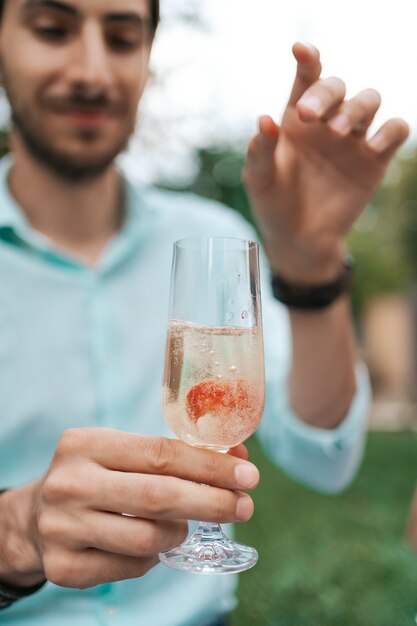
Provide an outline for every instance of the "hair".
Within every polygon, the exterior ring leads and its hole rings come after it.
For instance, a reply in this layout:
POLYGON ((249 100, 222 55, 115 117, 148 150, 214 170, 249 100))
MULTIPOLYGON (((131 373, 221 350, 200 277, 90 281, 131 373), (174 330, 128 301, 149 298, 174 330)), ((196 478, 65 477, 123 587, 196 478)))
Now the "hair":
MULTIPOLYGON (((160 0, 150 0, 151 4, 151 18, 152 24, 154 31, 156 31, 160 18, 160 0)), ((0 0, 0 20, 2 16, 6 0, 0 0)))

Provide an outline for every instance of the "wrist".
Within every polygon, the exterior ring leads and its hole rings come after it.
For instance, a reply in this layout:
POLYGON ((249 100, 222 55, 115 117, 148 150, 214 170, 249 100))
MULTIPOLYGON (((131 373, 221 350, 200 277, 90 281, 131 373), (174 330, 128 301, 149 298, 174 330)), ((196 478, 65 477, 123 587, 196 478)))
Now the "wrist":
POLYGON ((44 581, 44 573, 41 558, 34 539, 33 526, 33 514, 37 482, 34 482, 17 489, 12 489, 2 494, 0 498, 0 531, 1 535, 0 550, 0 581, 6 585, 23 588, 33 586, 44 581))
POLYGON ((284 242, 272 241, 265 241, 264 246, 268 256, 272 273, 280 276, 286 282, 297 285, 323 285, 332 282, 340 273, 344 265, 347 255, 347 251, 344 242, 335 244, 318 249, 311 250, 301 243, 288 245, 284 242))

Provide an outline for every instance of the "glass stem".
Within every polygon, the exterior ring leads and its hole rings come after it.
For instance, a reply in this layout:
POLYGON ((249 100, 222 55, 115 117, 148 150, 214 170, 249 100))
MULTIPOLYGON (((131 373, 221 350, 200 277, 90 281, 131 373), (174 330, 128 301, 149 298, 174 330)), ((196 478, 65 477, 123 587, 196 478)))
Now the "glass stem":
POLYGON ((197 539, 202 542, 210 542, 224 538, 225 536, 222 529, 220 524, 212 522, 200 522, 197 529, 193 535, 193 539, 197 539))

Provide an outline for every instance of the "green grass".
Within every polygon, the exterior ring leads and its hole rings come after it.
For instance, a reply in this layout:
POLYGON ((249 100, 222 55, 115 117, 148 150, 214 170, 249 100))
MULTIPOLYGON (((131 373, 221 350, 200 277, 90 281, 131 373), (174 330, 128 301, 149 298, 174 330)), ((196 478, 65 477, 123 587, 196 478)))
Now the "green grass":
POLYGON ((389 434, 375 433, 369 436, 366 457, 358 477, 346 492, 337 496, 323 496, 294 483, 267 461, 256 443, 250 442, 251 458, 261 470, 262 480, 254 495, 255 513, 251 521, 238 527, 237 538, 256 547, 261 557, 255 568, 240 575, 239 605, 232 617, 232 626, 415 626, 417 609, 417 559, 407 548, 404 537, 406 520, 417 476, 417 435, 412 433, 389 434))

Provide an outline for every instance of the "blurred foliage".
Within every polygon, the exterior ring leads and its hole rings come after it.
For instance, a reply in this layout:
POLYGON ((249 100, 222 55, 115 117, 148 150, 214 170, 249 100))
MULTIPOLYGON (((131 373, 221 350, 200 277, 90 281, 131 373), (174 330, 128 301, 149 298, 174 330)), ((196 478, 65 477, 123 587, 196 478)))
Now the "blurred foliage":
POLYGON ((189 191, 198 195, 221 202, 242 214, 249 222, 255 226, 251 212, 249 202, 241 180, 241 176, 245 158, 244 153, 237 150, 227 149, 209 149, 202 148, 197 153, 198 169, 194 179, 184 186, 177 186, 173 183, 164 182, 160 186, 176 191, 189 191))
POLYGON ((391 172, 387 177, 385 182, 353 227, 348 238, 348 248, 355 261, 355 282, 352 294, 352 306, 355 317, 360 318, 361 313, 369 300, 378 295, 390 293, 407 292, 412 281, 412 271, 403 242, 404 222, 398 208, 401 185, 401 173, 403 166, 403 161, 399 160, 393 164, 391 172))
POLYGON ((417 281, 417 147, 410 156, 402 161, 401 174, 401 179, 397 189, 395 210, 398 212, 402 225, 402 241, 410 269, 413 281, 417 281))
MULTIPOLYGON (((407 292, 412 282, 417 279, 417 175, 417 151, 407 157, 398 158, 392 165, 383 185, 352 230, 348 239, 349 250, 355 260, 355 283, 352 295, 352 305, 355 316, 358 320, 365 305, 373 297, 380 294, 399 292, 407 292)), ((183 191, 188 191, 222 202, 238 211, 253 224, 249 203, 241 181, 241 172, 244 161, 244 153, 236 150, 220 149, 200 149, 197 154, 199 166, 197 174, 189 184, 178 187, 173 184, 162 184, 163 187, 183 191)))
POLYGON ((250 459, 260 468, 262 486, 254 491, 255 513, 250 522, 236 526, 238 540, 256 547, 260 556, 257 566, 239 576, 239 604, 232 616, 232 626, 414 626, 417 612, 416 580, 417 576, 417 560, 405 543, 405 528, 417 472, 416 433, 371 433, 363 466, 351 487, 336 498, 313 492, 289 479, 265 458, 255 439, 250 442, 250 459))

